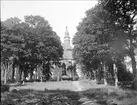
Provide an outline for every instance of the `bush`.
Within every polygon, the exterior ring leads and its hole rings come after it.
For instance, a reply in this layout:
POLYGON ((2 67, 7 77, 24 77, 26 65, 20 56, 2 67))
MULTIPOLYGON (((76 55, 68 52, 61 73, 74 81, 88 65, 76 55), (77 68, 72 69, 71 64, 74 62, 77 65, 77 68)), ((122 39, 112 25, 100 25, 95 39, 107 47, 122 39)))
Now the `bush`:
POLYGON ((1 84, 4 84, 4 80, 1 80, 1 84))
POLYGON ((46 87, 44 90, 45 92, 49 90, 47 89, 46 87))
POLYGON ((66 75, 63 75, 62 78, 62 80, 73 80, 73 78, 66 75))
MULTIPOLYGON (((34 80, 32 79, 28 80, 25 80, 25 82, 34 82, 34 80)), ((22 80, 21 82, 23 82, 22 80)))
POLYGON ((134 80, 133 76, 134 78, 133 73, 129 72, 131 71, 126 70, 126 69, 125 65, 122 64, 118 64, 118 80, 121 81, 133 81, 134 80))
POLYGON ((12 98, 8 98, 6 99, 0 102, 2 103, 0 105, 17 105, 13 102, 12 98))
POLYGON ((1 92, 4 92, 9 91, 9 87, 10 89, 9 85, 5 85, 1 84, 1 92))
POLYGON ((8 79, 7 82, 9 84, 16 82, 15 80, 8 79))
POLYGON ((12 89, 11 92, 13 93, 17 93, 19 91, 15 89, 12 89))
POLYGON ((21 84, 24 82, 21 80, 19 80, 18 83, 21 84))
POLYGON ((34 80, 37 82, 41 82, 41 80, 39 79, 34 80))

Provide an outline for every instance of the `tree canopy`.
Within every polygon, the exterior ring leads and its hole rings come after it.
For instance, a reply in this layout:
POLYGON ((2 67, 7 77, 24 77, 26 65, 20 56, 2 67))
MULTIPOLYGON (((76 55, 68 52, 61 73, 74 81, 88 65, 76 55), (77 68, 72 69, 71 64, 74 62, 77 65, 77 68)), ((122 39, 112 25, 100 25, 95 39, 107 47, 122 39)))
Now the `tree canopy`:
POLYGON ((133 31, 135 31, 134 27, 137 23, 136 18, 137 12, 136 14, 137 8, 137 2, 132 0, 118 0, 114 1, 110 0, 99 0, 97 5, 87 11, 86 10, 86 15, 84 19, 80 22, 78 28, 77 26, 77 31, 73 39, 74 48, 73 53, 73 55, 77 62, 84 64, 87 68, 88 72, 89 71, 97 70, 100 66, 100 65, 104 65, 107 70, 107 65, 109 69, 111 68, 109 64, 108 63, 112 62, 112 64, 116 64, 116 65, 118 69, 119 63, 123 64, 124 58, 126 56, 130 56, 131 58, 132 64, 132 68, 135 76, 136 74, 136 64, 134 51, 136 47, 137 41, 136 42, 137 34, 133 31))
POLYGON ((49 66, 51 61, 56 63, 57 62, 62 58, 63 50, 59 36, 53 31, 51 26, 50 25, 47 20, 40 16, 35 16, 30 15, 30 16, 24 16, 25 22, 20 21, 17 17, 11 18, 1 22, 1 35, 2 33, 1 40, 1 52, 2 58, 1 62, 5 63, 4 62, 5 60, 11 58, 9 57, 14 57, 18 58, 18 66, 20 67, 20 71, 23 72, 25 73, 23 74, 28 74, 25 72, 29 72, 32 74, 35 68, 39 67, 37 66, 42 66, 44 74, 45 72, 46 74, 44 75, 50 74, 50 70, 46 70, 46 65, 49 66))

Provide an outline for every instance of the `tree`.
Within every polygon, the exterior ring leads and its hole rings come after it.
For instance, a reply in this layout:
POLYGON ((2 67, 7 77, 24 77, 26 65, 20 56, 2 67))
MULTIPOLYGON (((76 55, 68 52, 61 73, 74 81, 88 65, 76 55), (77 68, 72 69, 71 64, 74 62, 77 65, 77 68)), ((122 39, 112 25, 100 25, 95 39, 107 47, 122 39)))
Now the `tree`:
POLYGON ((9 39, 11 46, 10 45, 13 56, 11 57, 13 57, 12 70, 12 81, 14 81, 15 67, 17 64, 18 60, 16 59, 18 59, 16 55, 17 49, 18 48, 17 44, 21 43, 19 42, 21 41, 19 36, 17 35, 15 35, 15 30, 12 29, 16 26, 14 25, 16 25, 20 24, 21 20, 19 18, 15 17, 11 18, 10 18, 2 22, 3 26, 6 27, 7 35, 8 38, 9 36, 9 39))
MULTIPOLYGON (((73 40, 74 46, 75 44, 74 51, 74 57, 76 57, 77 58, 79 62, 81 62, 89 68, 89 70, 93 70, 98 71, 99 67, 99 65, 102 65, 104 68, 104 77, 106 77, 105 75, 106 71, 106 64, 107 58, 111 55, 109 54, 110 52, 108 42, 111 41, 111 40, 108 34, 109 34, 109 31, 107 30, 109 26, 108 22, 109 18, 109 16, 107 12, 103 10, 101 5, 98 5, 94 7, 96 8, 91 9, 86 12, 86 16, 83 20, 79 25, 78 29, 77 29, 78 31, 74 37, 73 40), (96 62, 98 63, 93 63, 96 62), (90 69, 91 68, 93 69, 90 69)), ((107 80, 104 78, 105 82, 107 80)))
MULTIPOLYGON (((125 30, 122 28, 120 28, 119 23, 115 20, 117 15, 114 17, 112 13, 106 9, 105 10, 106 2, 105 2, 100 1, 95 7, 91 9, 86 12, 86 16, 77 28, 78 32, 76 34, 73 39, 74 49, 74 59, 75 57, 78 62, 81 62, 88 67, 93 69, 87 69, 90 70, 94 70, 98 71, 100 64, 104 69, 104 82, 105 82, 107 78, 107 74, 106 74, 109 70, 108 71, 109 66, 108 63, 110 60, 108 59, 111 59, 113 66, 113 71, 115 74, 115 81, 117 81, 117 70, 118 65, 117 64, 119 60, 122 62, 124 61, 124 57, 128 54, 130 54, 127 52, 132 50, 128 49, 127 51, 127 47, 129 40, 127 37, 127 30, 125 30), (93 62, 95 61, 98 60, 98 64, 97 62, 96 65, 92 65, 94 64, 93 62)), ((134 43, 136 42, 134 38, 134 43)), ((133 35, 134 37, 136 36, 134 35, 133 35)), ((116 85, 117 87, 117 82, 116 85)))
POLYGON ((50 71, 50 69, 47 70, 47 66, 50 67, 50 62, 58 62, 59 60, 62 56, 63 52, 63 48, 62 48, 60 39, 54 31, 52 31, 52 29, 49 24, 43 17, 39 16, 25 16, 25 22, 18 22, 18 24, 11 25, 13 26, 9 28, 5 25, 4 24, 1 31, 2 33, 1 43, 2 53, 2 62, 12 56, 14 56, 17 58, 13 64, 18 62, 20 78, 21 81, 22 73, 24 73, 24 80, 28 74, 29 73, 31 74, 31 78, 32 78, 34 69, 35 69, 38 67, 42 67, 44 74, 44 75, 49 77, 50 71), (7 56, 6 52, 10 54, 7 56), (8 58, 3 58, 6 57, 8 58))
POLYGON ((15 56, 14 56, 16 52, 17 48, 16 48, 17 46, 16 45, 17 43, 21 43, 21 40, 18 38, 20 37, 14 36, 13 31, 5 26, 3 22, 1 24, 1 57, 2 55, 1 60, 2 66, 5 68, 3 68, 5 71, 5 84, 6 82, 6 74, 8 73, 13 64, 15 56), (10 59, 12 58, 12 63, 10 59), (7 70, 7 73, 6 72, 7 70))
POLYGON ((52 31, 52 29, 49 24, 43 17, 37 16, 25 16, 25 21, 30 27, 34 28, 34 31, 37 36, 37 38, 38 44, 36 46, 38 54, 37 57, 39 59, 43 62, 40 63, 44 66, 42 67, 49 67, 47 68, 43 68, 44 70, 44 72, 45 76, 49 76, 46 78, 49 78, 50 74, 50 61, 54 62, 58 62, 62 56, 63 52, 63 48, 62 48, 60 39, 55 32, 52 31))
MULTIPOLYGON (((136 64, 135 55, 134 51, 137 46, 136 47, 137 43, 137 39, 136 41, 137 36, 136 33, 134 33, 135 28, 134 27, 137 23, 137 1, 131 0, 118 0, 114 1, 110 0, 101 0, 101 4, 102 3, 106 4, 104 5, 104 9, 108 11, 109 12, 111 16, 111 20, 114 24, 115 28, 118 30, 122 30, 124 34, 121 35, 126 38, 126 43, 125 43, 127 50, 128 54, 131 58, 132 67, 135 80, 134 84, 134 88, 136 88, 137 90, 137 69, 136 64)), ((118 37, 118 34, 116 34, 116 37, 118 37)))
POLYGON ((22 21, 17 17, 12 17, 14 18, 9 18, 3 22, 4 26, 5 26, 10 29, 12 29, 15 25, 20 23, 22 21))

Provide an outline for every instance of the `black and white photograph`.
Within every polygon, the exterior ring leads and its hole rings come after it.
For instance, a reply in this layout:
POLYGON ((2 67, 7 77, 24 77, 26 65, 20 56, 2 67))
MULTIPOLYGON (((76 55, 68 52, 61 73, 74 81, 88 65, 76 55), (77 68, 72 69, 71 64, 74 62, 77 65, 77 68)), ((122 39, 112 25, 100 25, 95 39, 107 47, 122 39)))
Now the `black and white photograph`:
POLYGON ((137 0, 1 0, 1 12, 0 16, 1 30, 1 73, 1 100, 0 105, 137 105, 137 0))

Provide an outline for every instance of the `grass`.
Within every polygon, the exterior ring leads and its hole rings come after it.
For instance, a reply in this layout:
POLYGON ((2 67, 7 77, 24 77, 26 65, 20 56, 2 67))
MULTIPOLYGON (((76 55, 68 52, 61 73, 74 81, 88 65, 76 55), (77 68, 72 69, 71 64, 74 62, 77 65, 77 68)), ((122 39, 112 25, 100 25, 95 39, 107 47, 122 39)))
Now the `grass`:
MULTIPOLYGON (((92 85, 86 85, 87 83, 86 84, 81 82, 82 85, 86 87, 90 86, 90 89, 83 91, 78 92, 70 91, 73 86, 70 82, 64 81, 66 82, 54 82, 39 84, 31 84, 31 87, 28 88, 35 87, 32 89, 21 89, 21 88, 18 90, 15 89, 8 92, 3 92, 1 95, 1 105, 82 105, 82 103, 87 102, 85 99, 85 101, 81 101, 79 100, 86 97, 88 100, 89 101, 91 101, 96 104, 105 105, 114 105, 111 103, 115 103, 117 105, 137 105, 137 91, 126 89, 127 90, 120 89, 116 89, 109 86, 103 87, 101 86, 103 85, 95 85, 93 82, 92 85), (47 88, 51 88, 49 87, 53 86, 57 89, 55 90, 50 90, 47 88), (32 90, 36 87, 40 87, 38 88, 42 90, 32 90), (59 87, 68 87, 64 89, 59 87), (48 87, 46 88, 44 90, 44 87, 48 87), (70 90, 65 90, 65 89, 69 89, 70 90)), ((89 103, 85 104, 84 105, 89 105, 89 103)))
POLYGON ((45 91, 38 91, 30 89, 16 90, 8 92, 6 92, 2 94, 2 98, 1 105, 83 105, 81 104, 83 103, 78 100, 82 97, 86 97, 91 100, 96 100, 96 103, 103 105, 110 105, 110 103, 115 103, 118 105, 137 105, 137 91, 126 90, 126 91, 116 89, 112 89, 110 92, 107 88, 101 88, 97 89, 91 89, 84 91, 80 92, 76 92, 67 90, 61 90, 59 89, 55 90, 51 90, 45 89, 45 91))
POLYGON ((111 103, 115 104, 114 103, 117 105, 137 105, 137 91, 126 90, 116 89, 111 89, 111 91, 108 90, 110 89, 105 88, 102 88, 98 89, 90 89, 83 92, 82 91, 82 96, 85 96, 89 98, 90 99, 96 99, 96 103, 98 103, 102 105, 110 105, 111 103))
POLYGON ((1 92, 4 92, 9 91, 10 86, 8 85, 1 84, 1 92))
POLYGON ((26 90, 22 90, 14 91, 16 90, 9 92, 5 92, 2 96, 3 100, 0 102, 2 102, 1 105, 80 105, 80 102, 78 101, 80 97, 78 93, 67 90, 58 90, 60 89, 54 90, 49 90, 45 89, 45 91, 39 91, 28 89, 24 89, 26 90))

